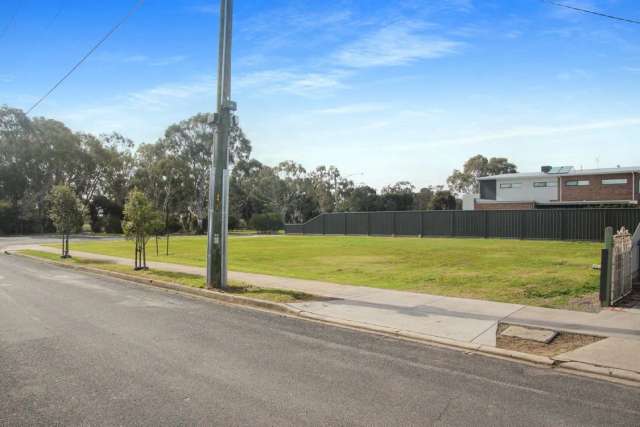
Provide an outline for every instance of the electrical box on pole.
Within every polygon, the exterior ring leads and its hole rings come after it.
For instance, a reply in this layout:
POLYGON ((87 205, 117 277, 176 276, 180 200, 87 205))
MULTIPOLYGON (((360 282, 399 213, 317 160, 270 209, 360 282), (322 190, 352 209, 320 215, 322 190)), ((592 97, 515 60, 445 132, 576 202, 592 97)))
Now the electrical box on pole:
POLYGON ((207 276, 206 288, 225 288, 227 281, 228 206, 229 172, 228 173, 230 131, 233 124, 233 112, 237 107, 231 99, 231 60, 232 36, 233 0, 221 0, 220 9, 220 20, 218 66, 217 107, 214 117, 215 128, 209 184, 208 217, 207 276))

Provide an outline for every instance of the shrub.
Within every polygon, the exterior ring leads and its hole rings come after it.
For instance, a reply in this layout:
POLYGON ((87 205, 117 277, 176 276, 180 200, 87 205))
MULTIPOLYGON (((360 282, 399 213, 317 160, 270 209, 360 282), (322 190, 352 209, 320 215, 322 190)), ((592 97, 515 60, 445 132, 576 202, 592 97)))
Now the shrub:
POLYGON ((239 228, 240 223, 239 219, 235 216, 231 215, 229 215, 228 220, 228 229, 230 230, 234 230, 239 228))
POLYGON ((280 230, 284 228, 284 225, 280 215, 276 213, 263 213, 261 214, 254 214, 250 221, 250 226, 259 232, 272 232, 280 230))
POLYGON ((115 214, 108 214, 105 218, 104 223, 105 223, 104 227, 104 231, 107 233, 118 234, 123 234, 122 224, 122 220, 120 216, 115 214))

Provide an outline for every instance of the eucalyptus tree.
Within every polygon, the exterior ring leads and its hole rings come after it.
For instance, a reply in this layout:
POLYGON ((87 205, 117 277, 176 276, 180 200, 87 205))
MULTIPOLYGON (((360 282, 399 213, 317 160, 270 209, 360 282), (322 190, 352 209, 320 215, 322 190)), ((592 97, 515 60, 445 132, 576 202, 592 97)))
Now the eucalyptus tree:
POLYGON ((486 176, 513 173, 517 172, 517 166, 506 158, 502 157, 493 157, 489 159, 482 155, 478 154, 468 159, 463 166, 462 171, 455 169, 447 180, 450 189, 454 192, 461 194, 466 194, 470 193, 477 194, 479 190, 479 183, 478 178, 486 176))
MULTIPOLYGON (((207 202, 209 174, 211 163, 211 153, 215 129, 211 114, 200 113, 190 118, 170 126, 158 143, 165 147, 168 153, 180 161, 185 165, 186 172, 185 177, 190 187, 184 189, 186 193, 185 204, 189 214, 195 219, 197 233, 204 233, 204 221, 207 216, 207 202)), ((231 128, 230 143, 230 160, 232 164, 238 161, 249 159, 251 151, 251 143, 237 123, 231 128)))

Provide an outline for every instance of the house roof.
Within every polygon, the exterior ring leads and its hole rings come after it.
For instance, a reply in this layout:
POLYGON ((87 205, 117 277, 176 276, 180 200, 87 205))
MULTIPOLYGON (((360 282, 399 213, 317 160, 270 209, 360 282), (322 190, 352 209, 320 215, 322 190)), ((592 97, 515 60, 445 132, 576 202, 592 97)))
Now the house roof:
POLYGON ((608 168, 573 170, 567 173, 557 174, 538 172, 533 172, 517 173, 497 175, 478 178, 478 180, 506 180, 524 178, 550 178, 570 176, 599 175, 616 174, 625 173, 640 172, 640 166, 635 166, 633 167, 626 167, 608 168))

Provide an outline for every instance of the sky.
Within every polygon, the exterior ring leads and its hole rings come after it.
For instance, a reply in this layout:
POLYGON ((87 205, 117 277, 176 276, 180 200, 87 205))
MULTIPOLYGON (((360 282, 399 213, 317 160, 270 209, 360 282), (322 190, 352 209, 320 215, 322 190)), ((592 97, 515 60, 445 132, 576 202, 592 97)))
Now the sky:
MULTIPOLYGON (((253 156, 269 166, 290 159, 310 169, 322 164, 337 166, 345 177, 379 188, 405 179, 420 187, 445 184, 447 176, 473 155, 508 157, 523 171, 536 171, 542 165, 571 165, 584 168, 640 165, 640 26, 568 10, 535 0, 235 0, 232 90, 241 125, 253 144, 253 156)), ((218 2, 214 0, 146 0, 142 7, 31 115, 60 119, 74 130, 99 134, 117 131, 139 143, 154 143, 171 124, 214 108, 217 49, 218 2)), ((1 0, 0 5, 0 103, 27 110, 127 12, 137 0, 1 0)), ((563 0, 568 4, 640 20, 637 0, 563 0)))

